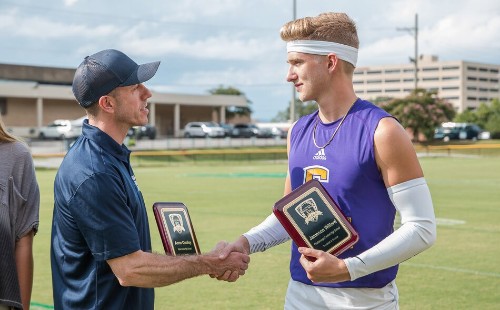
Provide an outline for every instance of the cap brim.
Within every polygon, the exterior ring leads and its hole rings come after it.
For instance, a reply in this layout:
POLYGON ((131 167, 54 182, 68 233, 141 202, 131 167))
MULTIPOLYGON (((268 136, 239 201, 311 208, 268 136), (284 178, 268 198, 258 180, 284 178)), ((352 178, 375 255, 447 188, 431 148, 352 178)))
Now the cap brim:
POLYGON ((138 66, 136 71, 133 72, 126 81, 121 84, 121 86, 126 86, 143 83, 147 81, 153 77, 156 73, 160 64, 160 61, 155 61, 157 62, 153 62, 144 64, 138 66))

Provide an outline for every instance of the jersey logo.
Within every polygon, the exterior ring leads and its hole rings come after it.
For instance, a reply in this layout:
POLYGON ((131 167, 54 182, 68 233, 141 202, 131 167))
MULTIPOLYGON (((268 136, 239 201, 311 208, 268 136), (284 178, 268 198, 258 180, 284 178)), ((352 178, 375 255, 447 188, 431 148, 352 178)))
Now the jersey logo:
POLYGON ((324 149, 322 148, 313 156, 313 160, 325 160, 327 159, 325 153, 324 149))
POLYGON ((304 183, 311 180, 315 179, 319 181, 324 183, 328 183, 329 181, 329 172, 328 168, 322 167, 324 166, 315 165, 314 166, 310 166, 303 168, 304 172, 304 183))

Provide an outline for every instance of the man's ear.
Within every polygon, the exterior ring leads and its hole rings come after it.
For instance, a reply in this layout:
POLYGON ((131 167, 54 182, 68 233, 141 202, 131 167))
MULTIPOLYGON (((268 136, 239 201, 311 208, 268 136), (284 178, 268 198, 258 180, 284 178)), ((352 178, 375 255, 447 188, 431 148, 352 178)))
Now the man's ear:
POLYGON ((108 113, 113 113, 115 103, 112 97, 110 96, 104 95, 106 96, 101 96, 99 99, 98 104, 101 110, 108 113))

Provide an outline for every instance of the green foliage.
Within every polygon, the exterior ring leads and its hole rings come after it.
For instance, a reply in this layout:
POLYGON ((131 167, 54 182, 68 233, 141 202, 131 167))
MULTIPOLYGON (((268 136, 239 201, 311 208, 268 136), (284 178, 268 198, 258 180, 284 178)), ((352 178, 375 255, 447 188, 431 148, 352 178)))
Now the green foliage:
POLYGON ((437 97, 435 92, 429 92, 422 89, 418 89, 405 98, 391 100, 380 102, 380 106, 398 119, 405 128, 411 129, 415 140, 419 142, 420 134, 423 134, 427 140, 432 140, 435 128, 444 122, 450 121, 455 116, 455 111, 450 103, 443 100, 437 97))
MULTIPOLYGON (((213 95, 228 95, 245 96, 245 94, 239 90, 231 86, 225 87, 221 84, 219 87, 212 89, 209 90, 209 93, 213 95)), ((226 108, 226 114, 227 118, 231 118, 235 116, 236 115, 240 115, 249 116, 253 112, 252 111, 250 107, 242 107, 232 106, 226 108)), ((252 103, 247 97, 247 103, 250 104, 252 103)))
POLYGON ((457 115, 454 119, 454 121, 459 122, 465 122, 474 123, 478 125, 482 128, 490 132, 493 138, 500 138, 500 99, 495 99, 489 104, 485 103, 481 103, 479 107, 475 111, 468 110, 461 113, 457 115))

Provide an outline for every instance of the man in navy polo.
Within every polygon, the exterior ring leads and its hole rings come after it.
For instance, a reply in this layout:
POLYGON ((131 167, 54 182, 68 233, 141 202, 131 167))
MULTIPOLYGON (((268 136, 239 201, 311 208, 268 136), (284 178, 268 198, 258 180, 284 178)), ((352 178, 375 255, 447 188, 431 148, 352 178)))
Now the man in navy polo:
POLYGON ((237 253, 224 260, 219 258, 221 243, 210 253, 192 256, 176 257, 151 253, 151 243, 146 208, 129 160, 130 151, 122 144, 130 127, 148 124, 147 99, 153 95, 142 83, 153 77, 160 63, 156 62, 139 65, 122 52, 115 50, 104 50, 85 58, 76 71, 73 83, 73 92, 80 105, 86 109, 88 120, 84 121, 82 133, 64 159, 56 176, 54 187, 55 203, 53 215, 51 257, 54 305, 56 309, 154 309, 154 287, 164 286, 204 274, 220 276, 226 273, 232 275, 231 281, 235 280, 247 270, 249 259, 248 255, 237 253))

